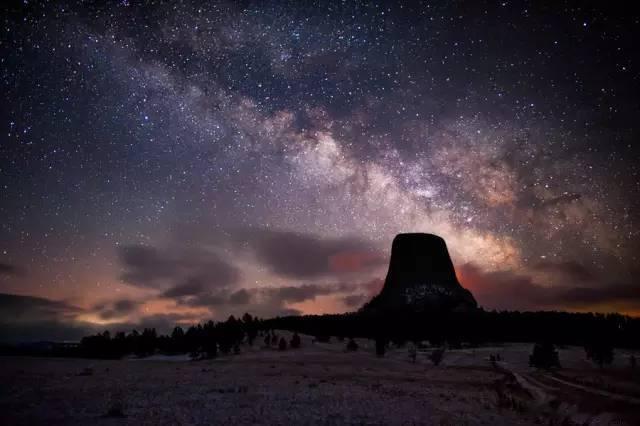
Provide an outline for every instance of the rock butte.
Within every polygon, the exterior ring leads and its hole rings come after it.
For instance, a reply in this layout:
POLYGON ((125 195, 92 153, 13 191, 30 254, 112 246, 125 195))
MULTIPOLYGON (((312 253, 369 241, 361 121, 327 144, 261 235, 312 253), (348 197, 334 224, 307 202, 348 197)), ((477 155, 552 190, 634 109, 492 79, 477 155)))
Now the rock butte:
POLYGON ((408 233, 397 235, 393 240, 390 263, 384 286, 380 293, 362 308, 362 312, 379 312, 401 310, 410 310, 414 312, 438 312, 467 311, 477 309, 477 304, 471 292, 461 286, 457 279, 454 268, 444 239, 436 235, 423 233, 408 233))

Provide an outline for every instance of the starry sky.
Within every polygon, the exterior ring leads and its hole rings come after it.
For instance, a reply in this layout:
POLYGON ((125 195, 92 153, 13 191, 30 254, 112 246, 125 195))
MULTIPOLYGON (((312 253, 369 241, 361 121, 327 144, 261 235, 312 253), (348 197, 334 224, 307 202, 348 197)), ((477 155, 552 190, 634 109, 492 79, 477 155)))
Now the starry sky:
POLYGON ((221 2, 21 2, 3 7, 0 43, 0 127, 0 324, 16 332, 71 336, 92 327, 185 324, 249 311, 259 316, 353 311, 381 288, 394 235, 400 232, 431 232, 446 239, 459 279, 486 309, 556 309, 640 314, 640 288, 637 281, 640 227, 640 54, 640 19, 621 5, 578 1, 369 2, 243 1, 221 2))

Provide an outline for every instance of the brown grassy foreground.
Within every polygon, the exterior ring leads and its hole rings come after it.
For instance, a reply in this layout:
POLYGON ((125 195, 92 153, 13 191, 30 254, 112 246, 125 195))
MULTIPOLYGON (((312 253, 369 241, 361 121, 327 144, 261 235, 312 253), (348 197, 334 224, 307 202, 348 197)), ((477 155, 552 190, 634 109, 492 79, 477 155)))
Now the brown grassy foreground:
MULTIPOLYGON (((539 386, 550 396, 543 402, 538 401, 511 376, 491 367, 487 360, 487 350, 448 352, 442 365, 434 367, 422 355, 416 364, 410 363, 404 349, 393 350, 383 360, 372 356, 372 345, 362 341, 359 353, 343 353, 344 343, 312 345, 309 339, 303 339, 303 349, 282 351, 261 348, 247 349, 241 354, 209 361, 126 360, 104 361, 69 359, 1 358, 0 418, 5 425, 48 424, 136 424, 273 424, 443 424, 452 425, 475 424, 502 425, 565 423, 596 424, 633 424, 633 404, 621 403, 620 414, 606 410, 617 405, 599 404, 597 412, 586 412, 580 407, 583 393, 575 388, 568 404, 558 400, 552 384, 545 385, 539 377, 533 386, 539 386)), ((525 353, 525 348, 503 352, 507 361, 511 354, 525 353)), ((584 397, 606 402, 604 397, 584 393, 584 397)), ((536 380, 533 373, 523 373, 525 378, 536 380)))

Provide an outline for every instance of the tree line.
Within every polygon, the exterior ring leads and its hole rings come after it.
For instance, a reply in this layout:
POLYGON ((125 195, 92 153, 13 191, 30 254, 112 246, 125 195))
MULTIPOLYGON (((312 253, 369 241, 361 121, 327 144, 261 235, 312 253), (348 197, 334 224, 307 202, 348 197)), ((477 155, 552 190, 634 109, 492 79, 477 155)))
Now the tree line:
MULTIPOLYGON (((282 350, 300 347, 299 333, 314 336, 316 342, 327 342, 330 336, 337 336, 340 340, 349 339, 346 350, 358 350, 352 338, 375 339, 377 348, 384 348, 389 342, 400 346, 407 342, 419 343, 427 341, 432 345, 452 348, 506 342, 528 342, 546 344, 584 346, 588 357, 602 365, 610 362, 612 347, 640 349, 640 319, 617 314, 574 313, 560 312, 502 312, 478 310, 470 312, 433 313, 423 312, 388 312, 383 315, 374 315, 361 312, 330 315, 313 315, 278 317, 264 320, 253 317, 248 313, 239 318, 231 316, 225 321, 210 321, 185 328, 177 326, 167 335, 160 334, 153 328, 112 333, 108 331, 84 337, 77 346, 29 353, 36 354, 98 358, 119 358, 129 355, 142 357, 157 353, 168 354, 188 354, 194 359, 211 358, 221 354, 239 353, 243 345, 253 345, 259 336, 259 344, 282 350), (288 330, 296 333, 295 338, 288 342, 273 330, 288 330)), ((14 347, 1 352, 20 354, 14 347)))
POLYGON ((226 354, 239 352, 241 344, 253 345, 261 327, 262 321, 246 313, 240 320, 231 315, 226 321, 215 322, 211 321, 201 324, 192 325, 185 330, 178 325, 168 335, 159 335, 154 328, 146 328, 141 332, 134 330, 128 333, 118 332, 113 335, 108 331, 82 338, 78 351, 81 356, 93 358, 119 358, 131 354, 141 357, 151 355, 158 352, 169 355, 180 354, 189 354, 193 359, 217 357, 218 353, 226 354))
POLYGON ((315 336, 329 336, 360 337, 387 340, 395 343, 428 341, 436 346, 446 342, 450 348, 464 344, 474 346, 490 343, 507 342, 551 342, 562 345, 596 346, 604 344, 616 347, 635 349, 640 348, 640 319, 617 314, 577 313, 550 311, 532 312, 475 310, 470 312, 431 313, 427 312, 409 312, 403 311, 389 312, 384 315, 370 315, 362 312, 330 315, 314 315, 279 317, 263 321, 263 326, 272 329, 285 329, 315 336))

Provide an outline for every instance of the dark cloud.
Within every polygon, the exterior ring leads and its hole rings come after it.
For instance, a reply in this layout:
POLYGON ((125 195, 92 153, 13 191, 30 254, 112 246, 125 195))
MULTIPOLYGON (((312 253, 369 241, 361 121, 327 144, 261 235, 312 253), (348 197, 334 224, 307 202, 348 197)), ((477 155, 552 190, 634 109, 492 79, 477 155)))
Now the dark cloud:
MULTIPOLYGON (((533 277, 525 273, 510 271, 486 272, 472 264, 464 264, 458 270, 461 283, 472 292, 481 306, 492 309, 527 310, 576 308, 585 309, 598 308, 610 306, 612 311, 618 306, 625 306, 635 310, 640 309, 640 286, 635 284, 615 283, 603 283, 589 287, 570 282, 564 285, 544 286, 534 281, 533 277)), ((586 276, 577 265, 553 264, 552 266, 547 265, 543 268, 564 268, 577 277, 586 276)))
POLYGON ((82 309, 66 303, 62 301, 56 301, 40 297, 26 296, 0 293, 0 322, 27 322, 50 321, 55 321, 71 319, 84 311, 82 309))
POLYGON ((134 322, 125 322, 108 325, 108 329, 114 332, 121 331, 130 331, 134 329, 139 330, 146 328, 155 328, 160 333, 169 333, 176 325, 184 326, 188 326, 197 322, 191 314, 171 313, 159 314, 147 315, 143 317, 138 321, 134 322))
POLYGON ((87 325, 78 323, 75 318, 82 313, 82 309, 64 302, 51 300, 46 298, 8 294, 0 294, 0 341, 30 341, 46 339, 54 340, 77 339, 86 334, 90 329, 87 325))
POLYGON ((147 246, 132 245, 121 248, 119 252, 121 262, 124 269, 121 279, 129 284, 142 287, 165 289, 169 295, 192 294, 199 292, 203 287, 223 287, 236 283, 239 277, 239 273, 235 267, 217 253, 197 248, 174 248, 163 250, 147 246))
POLYGON ((549 305, 550 301, 547 289, 534 283, 530 276, 510 271, 486 272, 473 264, 467 263, 458 268, 457 273, 462 285, 470 290, 480 305, 490 309, 509 309, 520 310, 535 309, 549 305))
POLYGON ((173 261, 168 259, 154 247, 140 246, 135 245, 122 247, 119 252, 121 262, 125 270, 121 277, 127 283, 145 287, 155 287, 157 282, 169 277, 173 277, 174 273, 176 272, 172 266, 173 261))
POLYGON ((21 275, 23 274, 23 270, 19 267, 15 265, 4 263, 0 263, 0 276, 16 276, 21 275))
POLYGON ((358 308, 360 307, 371 298, 369 296, 362 294, 351 294, 353 295, 349 295, 342 298, 343 303, 350 308, 358 308))
POLYGON ((283 308, 279 310, 275 312, 274 312, 273 316, 281 316, 279 317, 288 316, 299 316, 303 314, 302 311, 296 309, 290 308, 283 308))
POLYGON ((258 289, 262 294, 266 296, 268 300, 275 301, 279 303, 297 303, 314 299, 318 296, 322 296, 336 294, 353 291, 355 286, 348 284, 308 284, 300 286, 287 286, 272 288, 258 289))
POLYGON ((265 287, 243 288, 235 290, 229 289, 220 289, 195 295, 189 294, 171 297, 179 305, 211 309, 212 313, 219 318, 231 314, 240 314, 239 310, 247 311, 260 316, 289 315, 300 314, 295 309, 289 308, 287 304, 298 303, 313 300, 319 296, 340 295, 362 290, 362 286, 354 284, 340 283, 328 283, 326 284, 306 284, 298 286, 265 287))
POLYGON ((181 298, 177 301, 178 303, 194 307, 213 307, 215 308, 231 304, 229 301, 229 292, 226 290, 223 290, 210 293, 205 293, 194 296, 190 296, 185 298, 181 298))
POLYGON ((622 303, 640 308, 640 285, 619 283, 600 287, 573 287, 559 292, 558 296, 561 301, 571 306, 602 304, 613 304, 622 303))
POLYGON ((540 271, 559 275, 573 283, 595 280, 596 276, 592 271, 580 263, 573 261, 558 262, 548 261, 541 261, 533 266, 534 269, 540 271))
POLYGON ((281 306, 287 303, 297 303, 315 299, 318 296, 339 294, 353 291, 359 287, 354 285, 341 283, 337 284, 308 284, 297 286, 265 287, 257 288, 244 288, 234 291, 226 289, 195 295, 187 295, 175 297, 176 302, 192 306, 219 307, 225 305, 246 305, 250 303, 257 305, 263 304, 272 306, 274 305, 281 306))
POLYGON ((312 279, 347 273, 357 273, 384 264, 385 258, 372 244, 359 238, 350 237, 338 238, 323 238, 316 235, 261 228, 252 228, 238 233, 234 238, 237 242, 250 249, 255 255, 258 261, 262 263, 275 273, 285 277, 297 279, 312 279))
MULTIPOLYGON (((147 315, 135 322, 127 321, 113 323, 106 326, 81 321, 77 319, 80 314, 88 312, 83 309, 61 301, 57 301, 44 298, 0 293, 0 342, 23 342, 43 340, 59 341, 64 340, 78 340, 87 335, 103 331, 107 329, 113 332, 155 327, 161 333, 169 332, 176 324, 186 325, 196 322, 191 315, 175 313, 147 315)), ((122 299, 96 306, 91 312, 96 312, 104 319, 111 319, 135 312, 140 303, 127 299, 122 299)))
POLYGON ((230 295, 228 300, 231 305, 246 305, 250 303, 252 298, 250 292, 245 289, 241 289, 234 292, 230 295))
MULTIPOLYGON (((264 315, 274 315, 287 311, 288 305, 312 300, 319 296, 346 294, 361 290, 362 285, 339 283, 319 283, 315 280, 330 278, 354 278, 363 273, 370 273, 372 269, 385 264, 385 257, 373 244, 362 239, 350 237, 336 238, 324 238, 314 235, 255 227, 247 228, 233 228, 229 233, 204 222, 195 221, 188 224, 174 224, 171 232, 172 242, 170 251, 144 246, 130 246, 122 249, 120 255, 125 271, 122 276, 125 281, 137 285, 160 290, 159 298, 173 300, 177 305, 210 309, 213 316, 222 317, 229 312, 234 312, 241 308, 264 315), (235 268, 210 249, 231 253, 238 258, 244 257, 287 279, 306 280, 305 284, 292 283, 278 287, 247 288, 242 286, 235 268), (197 250, 193 247, 208 247, 209 251, 197 250)), ((368 286, 364 291, 370 293, 368 286)))
POLYGON ((78 341, 83 337, 96 332, 100 330, 94 325, 85 323, 81 323, 54 321, 40 321, 36 322, 18 322, 0 323, 0 342, 14 343, 44 341, 78 341))
POLYGON ((162 293, 162 297, 172 298, 176 298, 186 296, 196 295, 201 293, 206 289, 202 281, 198 279, 189 279, 186 283, 171 287, 162 293))
POLYGON ((229 249, 239 256, 247 251, 255 256, 253 260, 264 265, 273 272, 287 278, 308 280, 348 274, 356 274, 386 264, 387 254, 369 240, 352 236, 338 237, 323 237, 309 233, 304 233, 261 227, 232 227, 224 231, 218 229, 206 219, 192 223, 174 223, 171 228, 173 240, 178 244, 186 240, 199 244, 229 249))
POLYGON ((218 290, 205 292, 194 294, 184 294, 176 296, 164 296, 175 300, 177 304, 186 306, 197 307, 204 307, 216 309, 241 305, 248 305, 252 302, 254 294, 253 290, 241 289, 233 291, 228 289, 218 290))
POLYGON ((137 308, 138 304, 139 303, 131 300, 124 299, 122 300, 116 301, 112 306, 117 312, 126 313, 132 312, 133 311, 137 308))
POLYGON ((378 294, 382 289, 384 285, 384 280, 380 278, 375 278, 367 282, 360 284, 359 287, 370 297, 378 294))
POLYGON ((133 313, 136 312, 140 302, 128 299, 121 299, 115 301, 96 305, 93 310, 95 312, 103 319, 107 320, 124 317, 133 313))

